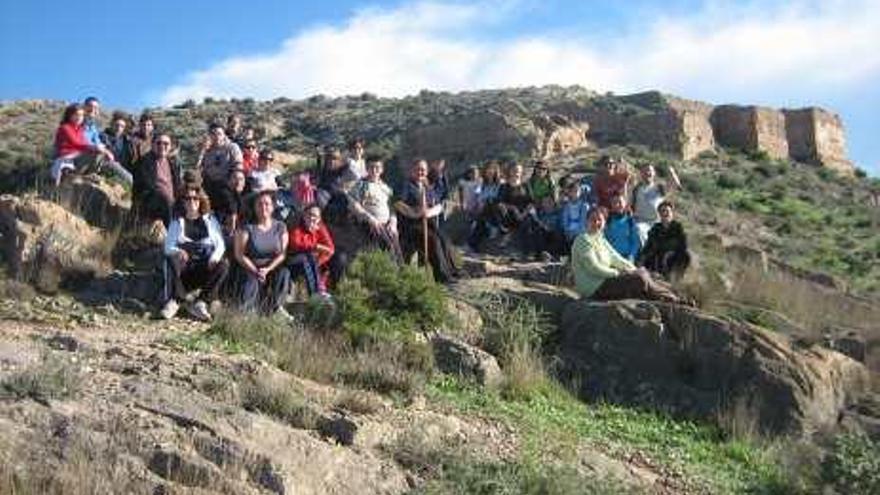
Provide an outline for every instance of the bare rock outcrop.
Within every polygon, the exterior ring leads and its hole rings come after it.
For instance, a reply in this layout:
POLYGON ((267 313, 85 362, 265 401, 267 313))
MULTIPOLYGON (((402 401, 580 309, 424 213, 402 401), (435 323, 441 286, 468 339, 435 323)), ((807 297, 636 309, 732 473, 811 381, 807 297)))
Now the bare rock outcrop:
POLYGON ((835 428, 842 412, 869 389, 869 374, 864 366, 844 355, 818 346, 800 347, 784 336, 748 325, 723 320, 680 306, 633 301, 608 303, 581 302, 567 306, 561 327, 561 347, 569 373, 581 379, 581 394, 587 397, 661 409, 677 414, 704 418, 768 434, 789 434, 801 436, 835 428))
POLYGON ((2 195, 0 199, 0 229, 5 257, 13 275, 25 281, 33 283, 40 289, 47 292, 54 292, 65 279, 86 279, 108 273, 111 267, 110 254, 112 243, 106 234, 70 212, 58 204, 29 195, 24 196, 2 195))
POLYGON ((88 175, 86 176, 73 176, 53 192, 57 197, 57 202, 70 211, 78 213, 90 224, 103 229, 112 230, 120 228, 131 208, 131 201, 129 193, 120 185, 109 181, 97 175, 88 175))

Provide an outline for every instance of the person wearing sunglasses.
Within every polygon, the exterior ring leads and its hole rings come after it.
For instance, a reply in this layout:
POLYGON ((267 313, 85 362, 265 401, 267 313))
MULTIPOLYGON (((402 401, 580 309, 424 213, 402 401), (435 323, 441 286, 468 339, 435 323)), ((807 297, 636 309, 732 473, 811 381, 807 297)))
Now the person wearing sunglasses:
POLYGON ((161 222, 166 228, 171 220, 172 208, 181 189, 181 171, 175 156, 171 153, 173 143, 170 135, 166 133, 159 133, 154 135, 151 151, 144 155, 134 167, 134 178, 132 190, 133 208, 138 222, 146 222, 157 228, 157 222, 161 222))
POLYGON ((220 289, 228 274, 229 264, 225 256, 225 243, 220 225, 211 212, 209 200, 198 183, 189 182, 183 189, 175 216, 169 227, 165 242, 164 252, 166 257, 164 269, 165 281, 163 293, 163 304, 160 314, 163 319, 171 319, 177 314, 181 302, 188 302, 187 310, 195 319, 209 322, 212 318, 208 305, 218 300, 220 289), (197 296, 192 296, 195 290, 199 291, 197 296))

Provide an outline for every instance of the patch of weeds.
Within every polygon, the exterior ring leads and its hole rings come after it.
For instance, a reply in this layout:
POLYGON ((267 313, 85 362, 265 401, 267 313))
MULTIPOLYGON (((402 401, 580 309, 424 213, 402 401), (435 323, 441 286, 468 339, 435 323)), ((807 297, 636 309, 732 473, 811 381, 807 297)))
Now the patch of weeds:
POLYGON ((197 352, 210 352, 216 350, 220 350, 227 353, 236 354, 245 352, 240 342, 224 338, 220 334, 212 333, 199 332, 197 333, 176 333, 164 339, 163 343, 168 346, 180 351, 197 352))
POLYGON ((413 342, 378 342, 367 344, 351 355, 338 372, 337 379, 343 383, 379 393, 409 397, 419 394, 423 389, 433 370, 433 354, 428 344, 413 342))
POLYGON ((523 434, 522 443, 525 458, 532 459, 571 457, 581 442, 594 445, 619 458, 627 458, 638 451, 664 468, 684 473, 687 478, 712 493, 785 493, 789 484, 772 452, 761 445, 748 440, 728 439, 718 428, 688 421, 675 420, 661 414, 605 404, 588 405, 579 401, 559 385, 523 398, 510 398, 474 387, 451 377, 444 377, 430 383, 427 396, 430 400, 463 413, 475 414, 511 424, 523 434))
POLYGON ((7 376, 0 383, 0 398, 9 398, 14 400, 31 399, 45 404, 50 400, 57 400, 73 397, 78 393, 81 382, 81 376, 78 368, 72 364, 60 358, 49 355, 38 364, 7 376))
POLYGON ((863 434, 844 434, 837 436, 834 440, 831 451, 823 463, 822 475, 824 480, 834 486, 839 493, 864 494, 873 494, 880 493, 880 445, 863 434))
POLYGON ((241 404, 246 410, 261 412, 284 422, 296 428, 305 429, 316 429, 321 417, 302 395, 298 393, 288 384, 261 376, 256 376, 244 382, 241 388, 241 404))
POLYGON ((356 414, 361 414, 366 415, 376 413, 384 409, 385 406, 382 400, 376 395, 360 390, 345 390, 334 400, 334 406, 356 414))

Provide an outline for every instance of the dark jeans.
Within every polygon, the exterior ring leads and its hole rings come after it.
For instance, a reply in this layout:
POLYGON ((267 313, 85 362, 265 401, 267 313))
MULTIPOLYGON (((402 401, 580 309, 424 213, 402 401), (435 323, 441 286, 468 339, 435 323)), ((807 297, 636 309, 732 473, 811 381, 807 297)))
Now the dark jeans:
POLYGON ((365 248, 373 250, 383 250, 389 253, 394 261, 399 265, 403 263, 403 256, 399 238, 397 232, 392 231, 385 225, 378 233, 373 231, 367 223, 362 223, 361 226, 362 231, 366 237, 367 241, 365 248))
MULTIPOLYGON (((442 232, 438 230, 433 222, 428 222, 427 239, 427 262, 431 266, 434 278, 441 283, 453 282, 458 276, 459 270, 455 258, 454 248, 451 243, 442 232)), ((406 219, 400 223, 403 253, 407 259, 414 253, 418 253, 420 263, 426 264, 425 255, 425 242, 423 226, 421 220, 406 219)))
POLYGON ((676 278, 682 276, 689 266, 691 262, 690 252, 686 251, 670 251, 662 252, 647 258, 643 262, 643 266, 649 270, 660 274, 669 278, 676 278))
POLYGON ((326 291, 324 284, 319 271, 317 260, 313 253, 298 253, 288 257, 287 266, 291 274, 292 282, 301 277, 305 280, 307 289, 310 295, 326 291))
POLYGON ((604 301, 626 299, 632 299, 655 300, 671 302, 677 302, 678 298, 668 284, 651 278, 647 273, 636 272, 622 274, 605 280, 593 294, 590 298, 595 300, 604 301))
POLYGON ((190 262, 183 266, 179 274, 170 258, 166 257, 164 265, 164 284, 163 295, 161 303, 165 304, 171 299, 182 300, 188 292, 199 288, 203 290, 199 298, 208 302, 219 299, 219 291, 227 276, 229 269, 229 264, 226 259, 222 259, 212 267, 206 261, 190 262))
POLYGON ((244 271, 241 286, 241 305, 243 310, 250 312, 255 311, 264 314, 274 314, 283 304, 285 298, 290 290, 291 280, 290 271, 282 264, 269 274, 265 282, 261 283, 254 273, 244 271))

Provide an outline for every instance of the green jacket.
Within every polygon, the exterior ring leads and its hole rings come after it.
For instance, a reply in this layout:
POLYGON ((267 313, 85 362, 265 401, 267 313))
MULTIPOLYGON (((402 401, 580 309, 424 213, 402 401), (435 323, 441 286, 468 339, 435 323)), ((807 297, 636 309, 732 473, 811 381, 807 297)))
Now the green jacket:
POLYGON ((605 280, 619 275, 621 271, 636 269, 633 264, 618 254, 614 248, 609 244, 602 232, 592 234, 586 232, 576 237, 572 247, 571 256, 576 288, 582 297, 590 297, 605 280))

